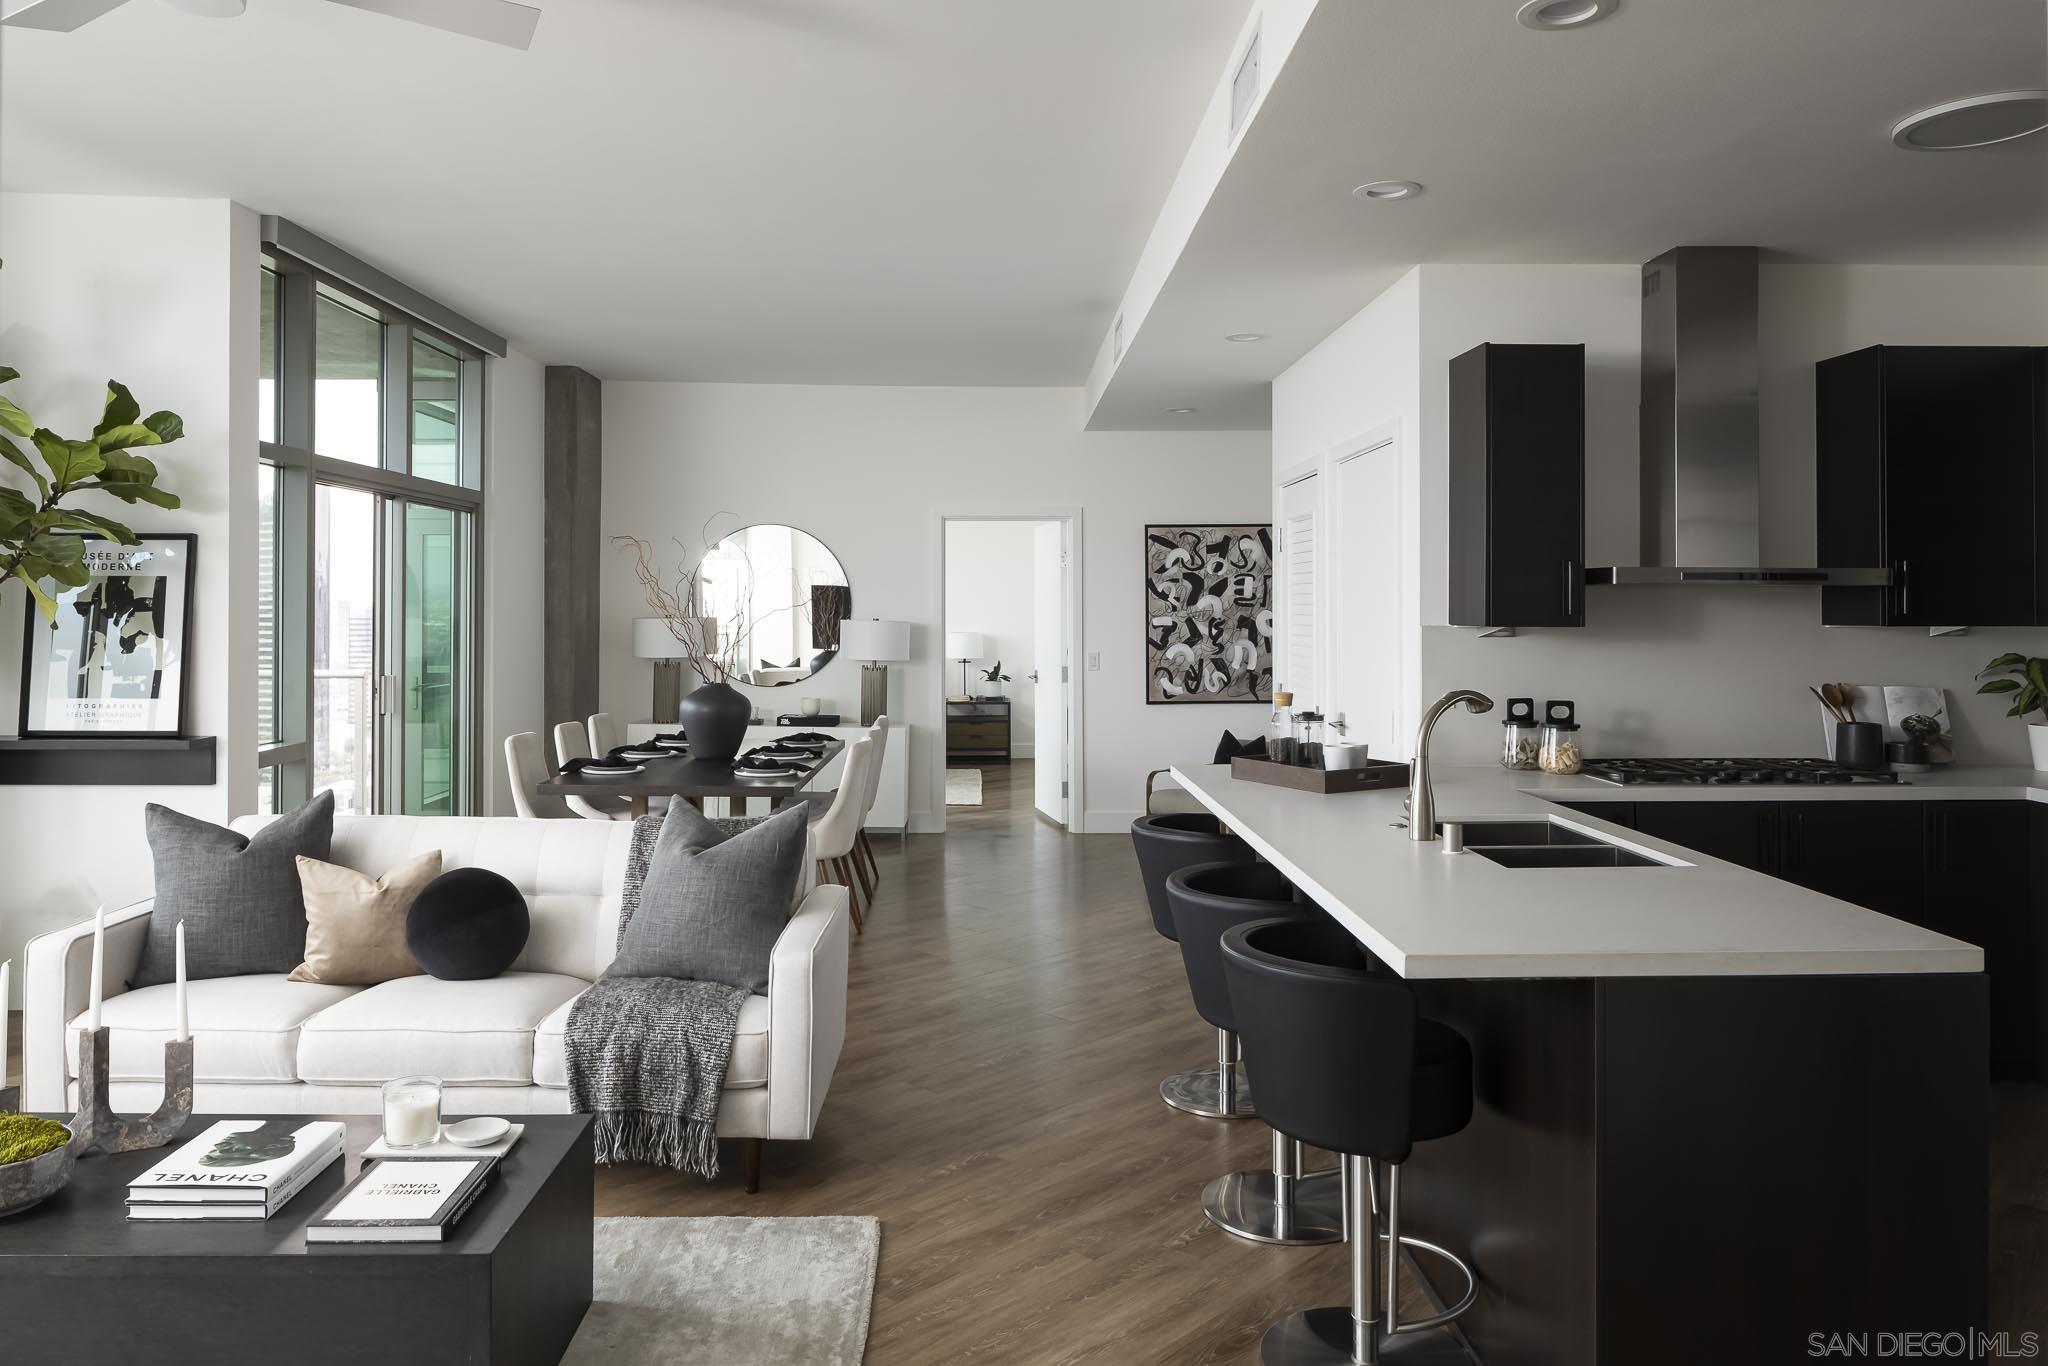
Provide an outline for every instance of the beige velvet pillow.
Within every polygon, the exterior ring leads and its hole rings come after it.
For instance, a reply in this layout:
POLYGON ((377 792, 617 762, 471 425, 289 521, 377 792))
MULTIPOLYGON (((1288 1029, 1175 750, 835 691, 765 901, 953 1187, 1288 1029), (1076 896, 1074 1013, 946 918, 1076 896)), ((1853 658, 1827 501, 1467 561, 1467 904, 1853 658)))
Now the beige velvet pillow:
POLYGON ((370 985, 423 972, 407 945, 406 916, 418 893, 441 872, 442 852, 435 850, 413 857, 374 881, 356 870, 303 856, 296 858, 307 918, 305 961, 291 972, 289 980, 336 985, 370 985))

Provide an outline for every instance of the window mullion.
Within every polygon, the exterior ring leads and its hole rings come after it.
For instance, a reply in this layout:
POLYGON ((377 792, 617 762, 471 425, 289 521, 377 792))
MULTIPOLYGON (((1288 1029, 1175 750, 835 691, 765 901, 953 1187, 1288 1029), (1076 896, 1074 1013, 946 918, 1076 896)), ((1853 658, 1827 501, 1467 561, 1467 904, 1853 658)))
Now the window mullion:
POLYGON ((412 405, 411 327, 387 314, 383 325, 381 362, 382 374, 379 390, 382 400, 382 469, 404 474, 410 474, 410 417, 412 405))

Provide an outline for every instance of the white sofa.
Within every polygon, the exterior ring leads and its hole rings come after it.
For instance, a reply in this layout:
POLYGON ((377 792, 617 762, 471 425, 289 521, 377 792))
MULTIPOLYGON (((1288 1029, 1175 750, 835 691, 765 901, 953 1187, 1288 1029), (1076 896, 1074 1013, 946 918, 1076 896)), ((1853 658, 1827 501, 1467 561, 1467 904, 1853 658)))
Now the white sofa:
MULTIPOLYGON (((408 1074, 435 1074, 447 1084, 446 1111, 471 1114, 563 1113, 569 1109, 563 1038, 572 1003, 613 958, 632 824, 574 820, 337 816, 330 859, 377 877, 412 855, 439 848, 444 869, 477 865, 504 874, 526 895, 532 921, 528 943, 511 969, 493 980, 451 982, 420 975, 363 988, 293 983, 280 973, 190 982, 188 1007, 194 1043, 194 1110, 205 1113, 376 1113, 382 1081, 408 1074)), ((846 887, 808 884, 772 953, 767 995, 750 996, 742 1009, 717 1123, 722 1138, 808 1139, 814 1130, 843 1042, 850 923, 846 887)), ((76 1029, 84 1024, 89 997, 92 924, 88 921, 32 940, 25 956, 23 1108, 59 1112, 76 1106, 76 1029)), ((103 1010, 110 1037, 110 1093, 116 1110, 146 1113, 161 1100, 163 1044, 174 1031, 173 985, 125 990, 142 952, 149 910, 147 901, 108 914, 103 1010)), ((269 817, 237 820, 233 828, 251 834, 269 817)))

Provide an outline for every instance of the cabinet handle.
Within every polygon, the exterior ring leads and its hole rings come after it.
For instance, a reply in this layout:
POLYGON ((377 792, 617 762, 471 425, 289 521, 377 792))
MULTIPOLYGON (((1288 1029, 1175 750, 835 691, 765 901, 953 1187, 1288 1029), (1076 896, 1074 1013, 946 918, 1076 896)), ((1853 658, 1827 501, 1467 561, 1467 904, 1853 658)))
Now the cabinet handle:
POLYGON ((1569 621, 1575 614, 1576 594, 1578 577, 1576 560, 1567 559, 1564 563, 1564 617, 1569 621))
POLYGON ((1897 571, 1901 616, 1910 616, 1910 592, 1909 561, 1899 560, 1897 571))
POLYGON ((1791 813, 1787 855, 1788 866, 1797 870, 1803 864, 1803 832, 1805 812, 1796 810, 1791 813))

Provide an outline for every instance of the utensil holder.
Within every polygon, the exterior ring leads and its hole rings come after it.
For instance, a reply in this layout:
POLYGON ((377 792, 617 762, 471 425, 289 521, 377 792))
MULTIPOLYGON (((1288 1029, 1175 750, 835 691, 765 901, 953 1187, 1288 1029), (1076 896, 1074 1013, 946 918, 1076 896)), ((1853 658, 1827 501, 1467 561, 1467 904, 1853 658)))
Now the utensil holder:
POLYGON ((162 1146, 175 1137, 192 1114, 193 1046, 191 1039, 167 1041, 164 1046, 164 1094, 158 1109, 147 1116, 125 1117, 114 1113, 109 1102, 110 1035, 105 1026, 95 1029, 79 1028, 78 1110, 70 1124, 74 1137, 71 1146, 79 1156, 135 1151, 162 1146))
POLYGON ((1875 722, 1852 721, 1836 723, 1835 761, 1840 767, 1862 771, 1874 771, 1884 768, 1886 764, 1882 726, 1875 722))

